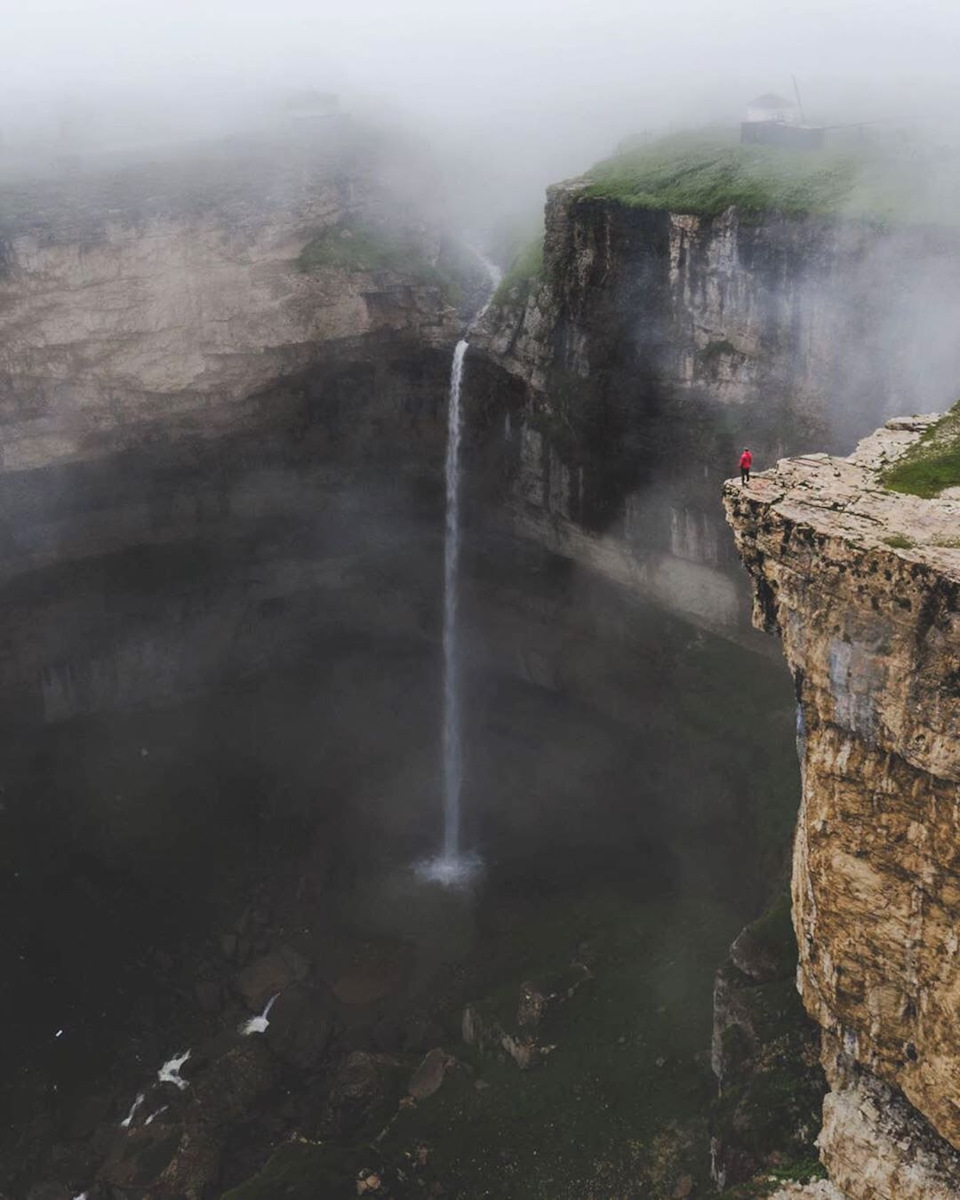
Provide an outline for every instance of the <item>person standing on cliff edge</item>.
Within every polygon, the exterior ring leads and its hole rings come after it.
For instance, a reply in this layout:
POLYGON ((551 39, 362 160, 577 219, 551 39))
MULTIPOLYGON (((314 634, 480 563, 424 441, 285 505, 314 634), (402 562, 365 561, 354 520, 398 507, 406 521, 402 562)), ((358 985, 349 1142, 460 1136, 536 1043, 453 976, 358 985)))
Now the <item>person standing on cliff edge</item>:
POLYGON ((752 455, 748 448, 744 447, 739 461, 741 480, 741 486, 749 484, 750 472, 752 465, 752 455))

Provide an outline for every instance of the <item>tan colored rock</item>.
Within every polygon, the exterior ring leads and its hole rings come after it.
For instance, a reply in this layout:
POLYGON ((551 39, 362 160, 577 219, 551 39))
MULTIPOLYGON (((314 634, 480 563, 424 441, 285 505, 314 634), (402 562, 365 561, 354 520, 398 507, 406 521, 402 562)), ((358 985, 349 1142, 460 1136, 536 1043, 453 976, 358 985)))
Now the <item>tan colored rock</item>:
POLYGON ((960 1194, 960 1155, 945 1144, 904 1098, 868 1073, 855 1066, 830 1034, 823 1034, 823 1059, 831 1089, 824 1101, 824 1123, 817 1143, 832 1180, 851 1197, 889 1197, 898 1200, 952 1200, 960 1194))
MULTIPOLYGON (((728 481, 723 496, 740 555, 754 581, 754 623, 780 635, 799 698, 798 735, 803 771, 803 792, 794 851, 793 911, 800 952, 799 985, 808 1012, 837 1039, 849 1060, 901 1093, 946 1142, 960 1148, 960 942, 957 931, 960 918, 960 551, 943 544, 960 529, 960 502, 948 499, 923 500, 882 490, 877 471, 917 438, 931 417, 895 421, 861 444, 848 460, 815 454, 783 461, 745 487, 728 481), (886 544, 895 533, 905 549, 886 544)), ((845 1178, 837 1180, 853 1197, 903 1199, 894 1175, 865 1169, 864 1108, 836 1095, 827 1101, 824 1158, 845 1162, 844 1137, 851 1139, 845 1178)), ((948 1148, 942 1145, 943 1168, 960 1196, 960 1173, 953 1177, 948 1148)))
POLYGON ((452 346, 459 324, 436 282, 412 272, 299 268, 298 255, 317 233, 349 220, 400 222, 423 242, 424 262, 436 254, 440 236, 426 233, 429 199, 390 193, 383 180, 400 176, 379 148, 346 155, 342 146, 299 143, 248 146, 238 143, 196 158, 181 150, 152 169, 142 166, 115 177, 106 172, 64 191, 37 183, 36 213, 5 224, 0 252, 0 441, 4 469, 28 468, 111 452, 148 437, 211 436, 263 426, 270 417, 259 394, 275 381, 330 361, 343 348, 356 360, 366 344, 408 338, 427 346, 452 346))
POLYGON ((768 1200, 848 1200, 831 1182, 821 1180, 805 1184, 795 1183, 788 1183, 769 1196, 768 1200))

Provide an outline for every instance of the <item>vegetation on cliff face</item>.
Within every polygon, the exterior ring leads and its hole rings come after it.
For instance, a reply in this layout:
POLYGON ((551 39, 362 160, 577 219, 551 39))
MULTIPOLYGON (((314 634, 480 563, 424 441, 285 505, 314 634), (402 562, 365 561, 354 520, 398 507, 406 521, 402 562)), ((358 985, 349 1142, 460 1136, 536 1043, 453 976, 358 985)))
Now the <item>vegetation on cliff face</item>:
POLYGON ((515 254, 493 298, 494 304, 504 304, 508 303, 521 304, 526 301, 534 284, 541 278, 543 270, 543 260, 544 238, 543 233, 521 246, 515 254))
POLYGON ((846 215, 888 220, 908 210, 903 181, 889 155, 874 147, 842 145, 804 152, 773 146, 741 145, 732 132, 700 132, 675 135, 625 151, 596 165, 584 176, 584 196, 611 199, 628 206, 715 217, 733 205, 745 215, 776 211, 791 216, 819 216, 846 215))
POLYGON ((940 419, 926 430, 917 442, 906 451, 881 477, 884 486, 893 491, 929 498, 937 497, 943 489, 960 485, 960 401, 940 419))
POLYGON ((297 260, 298 268, 305 273, 338 269, 350 271, 388 271, 400 274, 406 274, 432 282, 442 282, 440 274, 421 246, 390 231, 371 225, 345 222, 322 230, 303 247, 297 260))

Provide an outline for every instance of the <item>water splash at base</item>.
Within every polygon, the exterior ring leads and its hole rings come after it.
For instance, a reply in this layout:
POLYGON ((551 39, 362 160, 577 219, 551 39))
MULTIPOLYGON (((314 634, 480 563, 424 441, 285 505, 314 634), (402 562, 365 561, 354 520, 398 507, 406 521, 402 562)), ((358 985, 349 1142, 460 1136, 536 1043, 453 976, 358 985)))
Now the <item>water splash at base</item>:
POLYGON ((422 861, 414 867, 415 873, 420 880, 450 888, 465 889, 478 879, 483 871, 483 864, 478 855, 472 853, 464 855, 449 855, 443 854, 435 858, 422 861))

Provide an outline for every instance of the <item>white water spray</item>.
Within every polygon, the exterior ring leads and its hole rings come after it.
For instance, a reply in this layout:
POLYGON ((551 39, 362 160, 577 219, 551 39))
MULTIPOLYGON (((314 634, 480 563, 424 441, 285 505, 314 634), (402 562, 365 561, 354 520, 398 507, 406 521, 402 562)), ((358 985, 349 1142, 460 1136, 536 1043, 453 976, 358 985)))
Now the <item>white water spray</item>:
POLYGON ((171 1083, 181 1091, 189 1086, 188 1081, 183 1079, 180 1074, 181 1068, 192 1055, 189 1049, 184 1052, 174 1056, 162 1065, 158 1073, 158 1080, 162 1083, 171 1083))
POLYGON ((120 1122, 120 1128, 129 1129, 138 1110, 144 1102, 145 1098, 145 1093, 138 1093, 125 1119, 120 1122))
POLYGON ((247 1036, 257 1033, 265 1033, 270 1024, 269 1015, 272 1008, 280 993, 275 993, 268 1001, 260 1014, 250 1018, 239 1026, 240 1035, 247 1036))

